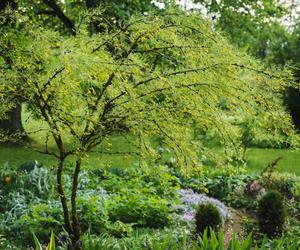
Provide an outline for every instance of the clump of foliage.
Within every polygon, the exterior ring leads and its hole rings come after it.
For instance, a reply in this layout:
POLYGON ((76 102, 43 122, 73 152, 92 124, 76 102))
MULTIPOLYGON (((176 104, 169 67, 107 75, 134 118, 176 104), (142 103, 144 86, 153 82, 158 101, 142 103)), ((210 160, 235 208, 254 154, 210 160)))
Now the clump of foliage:
POLYGON ((124 170, 118 173, 109 170, 103 173, 103 177, 102 185, 108 192, 113 194, 111 201, 107 201, 110 219, 114 222, 119 220, 126 223, 133 223, 139 227, 144 227, 161 228, 172 223, 172 219, 171 215, 172 207, 176 202, 177 197, 176 192, 178 186, 173 184, 174 177, 167 172, 167 169, 161 166, 157 166, 147 170, 135 169, 130 169, 124 170))
MULTIPOLYGON (((114 169, 83 171, 80 174, 81 183, 78 188, 78 205, 82 226, 82 233, 100 234, 105 233, 116 238, 129 237, 133 230, 137 228, 154 228, 159 229, 173 224, 172 207, 176 202, 177 186, 173 184, 173 178, 164 167, 158 166, 150 169, 122 168, 114 169)), ((32 231, 43 242, 47 242, 52 229, 57 237, 67 239, 63 227, 63 219, 57 195, 55 191, 54 172, 38 163, 27 163, 14 170, 7 163, 4 172, 13 171, 17 177, 14 184, 1 186, 0 197, 0 232, 9 240, 18 235, 18 240, 13 241, 17 247, 24 242, 32 246, 32 231), (29 165, 33 167, 23 169, 29 165)), ((66 174, 63 181, 67 187, 72 185, 70 174, 66 174)))
POLYGON ((116 238, 120 238, 127 237, 132 233, 133 229, 131 225, 129 224, 124 223, 120 221, 116 221, 109 227, 109 231, 110 235, 111 235, 116 238))
POLYGON ((295 190, 299 181, 299 176, 298 178, 295 174, 287 173, 281 173, 275 172, 271 174, 269 178, 265 178, 263 175, 262 181, 265 186, 270 189, 276 190, 280 192, 288 198, 293 198, 294 194, 294 190, 295 190))
POLYGON ((282 158, 283 157, 278 157, 273 161, 268 164, 265 169, 261 172, 261 176, 260 181, 265 188, 272 190, 276 190, 285 195, 285 197, 291 199, 296 197, 295 191, 297 188, 297 183, 299 183, 299 176, 298 178, 295 174, 289 173, 280 173, 276 172, 276 168, 278 163, 282 158))
POLYGON ((222 223, 222 219, 219 211, 213 204, 209 203, 205 204, 200 204, 197 209, 196 211, 195 218, 195 231, 196 235, 203 235, 204 232, 210 228, 214 230, 218 230, 221 227, 222 223))
POLYGON ((205 171, 201 171, 201 174, 195 173, 191 175, 186 177, 178 175, 180 179, 180 183, 182 187, 187 189, 191 189, 199 193, 205 193, 209 196, 217 199, 224 202, 228 205, 237 208, 246 208, 255 209, 257 202, 256 196, 254 197, 248 196, 245 191, 246 191, 248 183, 256 181, 259 177, 257 174, 250 174, 245 172, 245 168, 231 167, 232 168, 227 167, 223 168, 215 169, 210 169, 205 171))
POLYGON ((299 245, 295 239, 288 238, 284 239, 271 240, 264 238, 260 245, 253 243, 253 238, 251 233, 246 237, 241 238, 234 232, 229 242, 225 242, 224 231, 215 232, 211 229, 210 234, 206 229, 204 233, 196 239, 182 230, 170 229, 169 230, 152 232, 148 231, 147 233, 143 232, 138 232, 130 238, 126 238, 118 239, 110 237, 106 235, 94 236, 96 235, 83 235, 83 244, 85 249, 93 250, 104 249, 102 250, 111 249, 115 249, 119 250, 124 249, 149 249, 172 250, 180 249, 201 250, 229 249, 234 250, 257 249, 265 250, 270 249, 279 250, 284 249, 291 250, 298 249, 299 245))
POLYGON ((257 215, 258 219, 259 227, 261 232, 271 237, 281 236, 284 228, 285 218, 286 217, 285 212, 284 200, 282 195, 277 191, 270 191, 264 195, 259 202, 257 215))

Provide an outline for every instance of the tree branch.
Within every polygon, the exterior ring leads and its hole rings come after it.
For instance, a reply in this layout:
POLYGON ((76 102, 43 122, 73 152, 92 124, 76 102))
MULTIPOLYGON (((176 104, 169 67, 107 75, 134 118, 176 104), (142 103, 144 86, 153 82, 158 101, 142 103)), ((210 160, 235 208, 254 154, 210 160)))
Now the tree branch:
POLYGON ((62 21, 69 31, 71 35, 76 35, 76 31, 75 26, 72 20, 67 17, 56 2, 54 1, 56 0, 43 0, 44 3, 53 10, 56 16, 62 21))

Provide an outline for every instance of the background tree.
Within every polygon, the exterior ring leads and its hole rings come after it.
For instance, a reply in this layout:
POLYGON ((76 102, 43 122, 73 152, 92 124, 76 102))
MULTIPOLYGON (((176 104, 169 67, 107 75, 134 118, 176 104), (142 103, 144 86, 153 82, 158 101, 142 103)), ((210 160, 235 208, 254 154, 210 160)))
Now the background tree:
MULTIPOLYGON (((248 52, 264 61, 267 65, 274 64, 279 65, 292 64, 294 67, 294 76, 299 79, 299 25, 297 7, 300 4, 296 1, 280 1, 274 0, 252 1, 236 1, 226 0, 216 1, 194 0, 195 3, 199 3, 203 5, 208 13, 214 21, 214 26, 223 31, 226 36, 235 44, 241 48, 245 48, 248 52)), ((300 128, 300 92, 298 87, 294 87, 285 89, 285 104, 293 118, 293 122, 298 129, 300 128)))
POLYGON ((194 0, 195 3, 199 3, 203 5, 211 18, 214 22, 214 26, 224 32, 224 35, 228 37, 230 41, 242 48, 246 47, 248 52, 262 59, 266 57, 267 50, 269 47, 269 42, 275 37, 277 29, 281 27, 281 19, 287 12, 283 4, 275 0, 251 1, 252 0, 240 1, 224 0, 216 1, 194 0))
MULTIPOLYGON (((24 133, 24 129, 22 124, 21 115, 21 110, 22 100, 17 96, 13 95, 6 99, 11 104, 9 109, 2 110, 3 117, 0 121, 0 130, 8 136, 7 138, 9 142, 16 141, 12 138, 15 138, 17 134, 20 140, 20 134, 22 139, 25 139, 24 133)), ((5 0, 0 2, 0 12, 1 16, 5 19, 4 13, 5 8, 17 9, 17 3, 13 0, 5 0)), ((7 26, 11 29, 19 29, 16 27, 11 23, 9 19, 1 21, 3 22, 0 25, 7 26)), ((10 68, 13 62, 9 56, 4 56, 2 57, 6 64, 7 68, 10 68)), ((0 46, 0 53, 6 54, 10 50, 9 45, 5 47, 0 46)))
MULTIPOLYGON (((238 137, 233 137, 235 127, 230 118, 246 111, 262 121, 260 126, 275 130, 281 128, 287 133, 292 133, 290 117, 285 113, 280 100, 282 89, 291 84, 289 72, 267 71, 257 62, 232 48, 224 38, 211 30, 210 25, 200 19, 198 15, 186 14, 177 10, 157 16, 153 15, 133 17, 122 25, 105 29, 106 33, 92 35, 86 30, 88 23, 83 24, 75 36, 65 37, 53 32, 46 30, 19 16, 13 19, 16 25, 23 24, 22 47, 17 43, 20 34, 6 26, 2 25, 0 32, 0 41, 5 52, 0 56, 0 72, 3 76, 0 83, 2 107, 7 108, 6 98, 10 94, 19 95, 29 106, 34 116, 46 122, 45 152, 57 158, 57 188, 62 204, 66 232, 69 233, 74 249, 81 249, 80 238, 81 232, 76 203, 78 179, 82 163, 88 153, 104 143, 109 136, 120 131, 120 126, 125 126, 131 136, 129 142, 135 146, 135 153, 145 162, 150 163, 158 157, 154 145, 150 142, 154 138, 161 138, 163 145, 167 145, 181 167, 186 168, 201 164, 201 158, 211 153, 197 136, 197 129, 207 130, 215 129, 221 138, 225 147, 237 155, 238 137), (65 188, 62 180, 67 158, 74 160, 72 189, 68 192, 65 188), (49 135, 53 138, 57 150, 50 151, 48 147, 49 135), (7 67, 5 60, 6 55, 12 62, 11 67, 7 67), (226 108, 220 104, 222 100, 226 100, 226 108), (8 46, 12 47, 13 54, 9 53, 8 46)), ((110 24, 103 22, 104 27, 110 24)))
MULTIPOLYGON (((296 18, 296 21, 291 27, 279 30, 277 37, 270 43, 270 47, 268 55, 265 61, 269 64, 273 64, 282 65, 288 64, 292 66, 294 70, 294 75, 298 83, 300 79, 300 69, 299 71, 300 62, 299 58, 300 54, 299 46, 300 38, 299 40, 300 30, 300 22, 296 18)), ((294 123, 299 131, 300 125, 300 93, 299 86, 296 87, 288 88, 285 93, 285 102, 293 118, 294 123)))

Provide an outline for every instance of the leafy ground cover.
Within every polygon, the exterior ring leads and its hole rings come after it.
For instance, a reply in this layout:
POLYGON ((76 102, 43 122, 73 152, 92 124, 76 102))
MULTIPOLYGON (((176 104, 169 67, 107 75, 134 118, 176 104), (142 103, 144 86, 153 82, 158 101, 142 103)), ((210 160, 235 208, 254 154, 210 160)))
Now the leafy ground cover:
MULTIPOLYGON (((175 249, 179 246, 194 246, 189 249, 203 249, 202 244, 217 244, 213 239, 207 241, 206 236, 197 243, 193 239, 194 226, 193 221, 187 215, 191 214, 191 207, 185 207, 190 203, 194 209, 199 204, 208 202, 223 210, 226 220, 223 230, 225 237, 218 234, 218 244, 235 244, 234 249, 250 249, 248 248, 239 248, 238 244, 267 245, 279 250, 280 244, 286 244, 288 249, 297 249, 299 242, 291 239, 299 237, 300 191, 299 178, 291 174, 265 173, 264 175, 250 174, 243 169, 236 168, 219 170, 208 170, 200 177, 198 171, 187 176, 179 172, 171 164, 167 166, 157 166, 138 168, 111 168, 106 170, 92 169, 81 172, 78 196, 78 209, 82 225, 84 249, 143 249, 175 249), (285 224, 283 237, 275 240, 265 239, 259 231, 255 216, 257 205, 260 198, 265 189, 276 189, 284 195, 288 218, 285 224), (238 224, 239 237, 244 237, 244 243, 238 242, 236 236, 232 236, 235 227, 230 224, 238 224), (230 208, 229 216, 224 204, 230 208), (237 213, 231 211, 239 211, 240 216, 233 216, 237 213)), ((28 246, 34 246, 33 237, 33 232, 43 244, 48 242, 51 232, 54 231, 58 249, 65 249, 64 244, 68 242, 63 229, 61 209, 55 189, 55 173, 53 168, 28 163, 20 166, 16 169, 11 169, 7 164, 1 171, 0 202, 0 229, 1 233, 0 244, 5 249, 21 249, 25 241, 28 246), (13 238, 18 235, 19 242, 13 238)), ((71 179, 68 170, 63 179, 70 193, 71 179)), ((211 246, 205 249, 216 249, 211 246)))

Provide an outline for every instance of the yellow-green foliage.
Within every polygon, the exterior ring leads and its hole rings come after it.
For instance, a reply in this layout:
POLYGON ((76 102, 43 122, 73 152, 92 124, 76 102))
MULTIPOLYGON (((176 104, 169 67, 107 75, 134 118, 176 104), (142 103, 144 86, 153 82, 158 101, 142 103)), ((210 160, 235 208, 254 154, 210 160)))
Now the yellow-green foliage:
POLYGON ((66 138, 72 142, 71 147, 65 150, 70 153, 82 154, 103 143, 108 136, 124 128, 133 136, 129 139, 143 159, 147 155, 154 159, 157 155, 148 138, 161 137, 183 167, 199 163, 199 155, 215 159, 215 163, 223 163, 224 157, 212 157, 213 154, 202 142, 197 129, 205 133, 213 129, 226 149, 227 160, 240 156, 239 141, 240 135, 233 120, 244 112, 257 119, 257 125, 268 131, 282 131, 287 134, 293 134, 290 118, 284 111, 281 105, 280 96, 283 89, 290 84, 290 75, 289 71, 268 70, 248 56, 238 52, 220 35, 210 28, 210 24, 203 20, 198 15, 181 13, 177 11, 157 16, 153 15, 134 17, 121 28, 110 28, 104 33, 90 36, 83 23, 76 36, 67 38, 33 25, 26 18, 17 16, 10 26, 22 26, 22 32, 16 32, 5 25, 0 26, 0 42, 1 46, 0 71, 1 106, 5 107, 15 98, 19 98, 28 103, 35 117, 44 120, 48 125, 46 134, 53 136, 57 144, 60 137, 64 143, 66 138))
MULTIPOLYGON (((47 247, 47 250, 54 250, 56 249, 55 244, 55 237, 53 232, 51 232, 50 241, 47 247)), ((35 249, 37 250, 41 250, 43 249, 42 246, 39 241, 35 235, 34 233, 33 236, 35 244, 35 249)))

